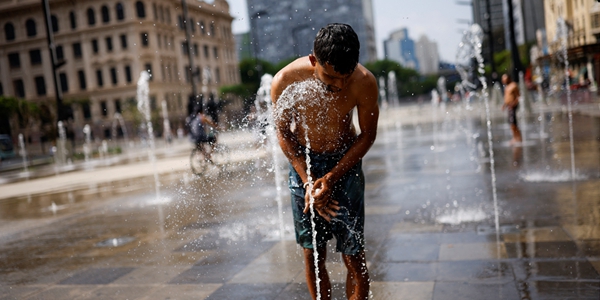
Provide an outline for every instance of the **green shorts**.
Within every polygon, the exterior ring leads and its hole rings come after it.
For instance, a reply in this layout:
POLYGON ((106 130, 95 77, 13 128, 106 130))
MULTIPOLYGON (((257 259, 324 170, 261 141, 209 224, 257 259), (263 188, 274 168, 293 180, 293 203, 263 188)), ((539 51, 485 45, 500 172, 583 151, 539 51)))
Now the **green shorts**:
MULTIPOLYGON (((360 161, 340 179, 335 183, 331 198, 339 202, 340 209, 337 216, 328 222, 315 212, 315 219, 317 235, 317 248, 324 247, 331 238, 336 237, 336 251, 349 255, 358 255, 364 248, 364 176, 362 170, 360 161)), ((313 249, 311 215, 310 210, 306 214, 302 213, 305 206, 304 196, 305 192, 301 179, 290 163, 289 184, 296 239, 297 243, 304 248, 313 249)), ((315 180, 322 177, 337 164, 344 154, 316 154, 310 153, 311 177, 315 180)))

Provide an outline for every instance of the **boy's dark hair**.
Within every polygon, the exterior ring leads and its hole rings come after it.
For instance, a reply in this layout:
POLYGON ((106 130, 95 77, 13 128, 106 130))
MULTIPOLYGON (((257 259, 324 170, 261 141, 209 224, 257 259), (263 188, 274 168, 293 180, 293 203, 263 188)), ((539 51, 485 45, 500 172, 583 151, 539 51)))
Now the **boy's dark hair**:
POLYGON ((336 23, 332 23, 320 29, 315 38, 313 51, 317 60, 321 65, 330 64, 337 73, 344 74, 348 74, 352 73, 358 64, 360 44, 358 37, 352 27, 346 24, 336 23))

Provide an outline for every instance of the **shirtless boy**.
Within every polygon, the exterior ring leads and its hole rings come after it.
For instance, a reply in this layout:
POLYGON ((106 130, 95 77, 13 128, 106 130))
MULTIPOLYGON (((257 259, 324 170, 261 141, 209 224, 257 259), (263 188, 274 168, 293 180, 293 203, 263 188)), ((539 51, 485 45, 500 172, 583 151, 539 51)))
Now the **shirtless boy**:
POLYGON ((508 121, 510 125, 513 136, 510 142, 512 146, 513 145, 518 144, 522 142, 522 138, 521 133, 518 127, 516 115, 517 109, 518 109, 520 93, 518 85, 514 82, 513 82, 508 74, 504 74, 502 77, 502 82, 505 86, 504 99, 504 103, 501 109, 508 109, 508 121))
POLYGON ((312 298, 317 299, 317 278, 314 263, 310 203, 312 198, 315 213, 320 299, 331 299, 331 285, 325 267, 327 241, 336 236, 336 251, 341 253, 347 271, 346 293, 349 300, 367 299, 369 292, 369 274, 366 266, 364 232, 364 177, 361 165, 362 159, 375 141, 379 111, 377 102, 378 92, 375 77, 358 62, 360 45, 356 34, 348 24, 328 24, 319 31, 314 41, 313 53, 294 61, 277 73, 273 80, 271 94, 276 112, 275 121, 280 145, 290 164, 289 186, 292 196, 292 205, 297 242, 303 249, 307 283, 312 298), (312 81, 321 86, 322 92, 295 93, 291 92, 295 85, 312 81), (353 110, 357 110, 360 133, 355 130, 352 120, 353 110), (310 173, 307 169, 306 151, 310 157, 310 173))

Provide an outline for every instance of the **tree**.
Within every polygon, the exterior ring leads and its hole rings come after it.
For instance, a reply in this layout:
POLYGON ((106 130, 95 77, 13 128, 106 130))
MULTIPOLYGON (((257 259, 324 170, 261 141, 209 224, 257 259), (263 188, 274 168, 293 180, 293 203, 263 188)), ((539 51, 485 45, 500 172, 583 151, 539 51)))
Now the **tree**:
POLYGON ((418 95, 426 93, 436 88, 437 76, 433 75, 429 76, 421 76, 416 70, 402 67, 398 62, 386 59, 380 60, 374 62, 366 63, 365 66, 369 71, 371 71, 376 78, 383 77, 385 78, 387 92, 387 88, 388 76, 391 71, 395 71, 398 94, 400 97, 405 96, 418 95))
POLYGON ((9 134, 11 133, 11 121, 17 128, 15 129, 27 128, 31 122, 41 118, 40 108, 35 103, 12 97, 0 96, 0 133, 9 134))
POLYGON ((262 74, 269 74, 274 75, 289 62, 288 60, 282 61, 275 66, 268 61, 257 59, 249 58, 240 61, 239 66, 242 84, 224 86, 220 88, 220 94, 224 95, 229 94, 242 98, 244 103, 244 112, 248 112, 254 101, 254 97, 260 86, 260 80, 259 73, 257 69, 257 64, 262 71, 262 74))

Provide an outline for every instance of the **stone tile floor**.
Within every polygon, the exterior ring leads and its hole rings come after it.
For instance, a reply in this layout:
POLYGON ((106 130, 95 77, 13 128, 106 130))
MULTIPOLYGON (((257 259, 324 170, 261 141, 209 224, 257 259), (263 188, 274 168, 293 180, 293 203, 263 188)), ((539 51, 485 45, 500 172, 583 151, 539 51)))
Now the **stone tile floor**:
MULTIPOLYGON (((565 114, 557 112, 546 114, 548 136, 515 148, 505 145, 511 134, 500 119, 494 122, 496 194, 492 183, 484 121, 476 117, 466 117, 434 123, 404 123, 381 129, 376 143, 364 161, 367 189, 366 219, 367 259, 372 281, 372 299, 600 299, 600 293, 600 145, 600 121, 596 118, 576 115, 575 159, 580 181, 558 180, 565 170, 571 170, 565 114), (536 181, 527 176, 532 174, 548 178, 536 181)), ((37 227, 0 239, 0 299, 308 299, 300 249, 294 243, 288 192, 277 195, 272 173, 252 162, 232 166, 218 176, 183 180, 180 171, 163 177, 163 199, 156 202, 152 180, 136 179, 126 184, 140 186, 127 193, 113 194, 109 189, 96 191, 84 197, 77 191, 70 198, 60 193, 1 200, 1 222, 39 222, 37 227), (66 208, 54 213, 44 209, 53 201, 66 208), (110 247, 111 241, 120 237, 131 237, 131 242, 110 247), (282 199, 282 225, 276 198, 282 199)), ((327 267, 333 283, 332 292, 334 299, 344 299, 345 271, 338 254, 329 248, 327 267)), ((535 136, 540 129, 533 116, 524 130, 525 137, 535 136)))

